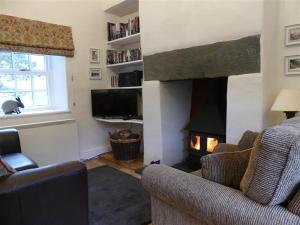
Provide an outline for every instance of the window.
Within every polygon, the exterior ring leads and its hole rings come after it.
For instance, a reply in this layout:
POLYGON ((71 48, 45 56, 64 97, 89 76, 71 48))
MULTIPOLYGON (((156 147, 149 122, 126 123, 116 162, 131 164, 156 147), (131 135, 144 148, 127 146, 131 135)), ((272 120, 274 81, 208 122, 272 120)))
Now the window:
POLYGON ((4 101, 18 97, 19 97, 24 104, 26 110, 30 110, 50 108, 50 96, 49 83, 51 71, 50 70, 50 57, 48 56, 32 54, 22 53, 0 52, 0 108, 4 101))

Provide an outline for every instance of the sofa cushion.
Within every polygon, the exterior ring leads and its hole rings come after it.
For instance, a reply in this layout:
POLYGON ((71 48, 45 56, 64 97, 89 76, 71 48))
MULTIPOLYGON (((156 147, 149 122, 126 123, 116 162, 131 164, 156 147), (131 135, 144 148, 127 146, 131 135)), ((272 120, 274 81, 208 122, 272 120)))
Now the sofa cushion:
POLYGON ((15 172, 17 172, 3 159, 0 155, 0 177, 8 176, 9 175, 15 172))
POLYGON ((296 186, 300 181, 300 122, 297 124, 289 124, 287 123, 277 126, 265 130, 261 136, 259 136, 251 153, 249 164, 241 183, 241 188, 245 195, 257 202, 266 205, 276 205, 285 202, 296 186))
POLYGON ((240 140, 238 143, 238 150, 240 150, 240 151, 252 148, 256 139, 259 134, 258 132, 255 132, 248 130, 246 131, 245 131, 240 140))
POLYGON ((13 168, 17 171, 20 171, 28 169, 36 168, 38 167, 36 163, 28 157, 21 153, 13 153, 11 154, 7 154, 2 156, 5 161, 13 168))
POLYGON ((291 212, 299 216, 300 216, 300 189, 292 199, 290 203, 288 204, 287 209, 291 212))
POLYGON ((229 152, 234 152, 239 150, 237 145, 225 143, 219 143, 214 149, 213 153, 229 152))
POLYGON ((239 189, 240 183, 243 176, 247 168, 248 163, 251 151, 249 148, 248 150, 232 152, 226 152, 210 154, 205 156, 201 158, 202 168, 202 177, 211 181, 216 182, 220 184, 234 188, 239 189))
POLYGON ((244 174, 241 181, 240 185, 240 189, 245 193, 248 187, 252 177, 254 176, 254 169, 256 161, 255 158, 256 160, 257 155, 256 155, 258 151, 257 150, 261 141, 263 133, 256 138, 256 139, 254 143, 248 163, 248 165, 244 174))

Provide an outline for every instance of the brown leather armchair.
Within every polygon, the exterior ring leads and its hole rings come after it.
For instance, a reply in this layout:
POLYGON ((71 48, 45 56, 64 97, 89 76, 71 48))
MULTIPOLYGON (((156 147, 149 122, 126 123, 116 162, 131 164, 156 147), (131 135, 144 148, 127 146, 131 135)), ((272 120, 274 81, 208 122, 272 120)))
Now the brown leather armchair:
POLYGON ((17 172, 9 176, 0 179, 0 224, 7 225, 88 225, 88 195, 87 172, 85 165, 79 162, 71 162, 39 168, 31 159, 21 153, 20 143, 18 134, 16 130, 2 130, 0 133, 0 153, 2 156, 17 172))

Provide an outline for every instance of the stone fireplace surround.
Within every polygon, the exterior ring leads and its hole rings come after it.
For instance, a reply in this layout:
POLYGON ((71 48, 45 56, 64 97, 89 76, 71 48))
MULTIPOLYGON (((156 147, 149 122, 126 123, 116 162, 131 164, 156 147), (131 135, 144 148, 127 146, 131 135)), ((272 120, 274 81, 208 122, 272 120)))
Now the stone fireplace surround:
POLYGON ((189 48, 160 53, 148 56, 144 56, 144 75, 145 81, 157 80, 160 81, 185 80, 205 78, 211 78, 222 77, 232 75, 237 75, 255 73, 260 73, 260 36, 256 35, 243 38, 236 40, 222 42, 189 48))
POLYGON ((185 159, 186 139, 188 133, 184 129, 189 121, 189 115, 191 106, 192 80, 196 79, 228 76, 227 95, 227 118, 226 136, 227 142, 234 143, 238 140, 241 133, 246 129, 261 130, 262 98, 262 76, 260 72, 260 36, 252 36, 236 40, 212 44, 203 46, 166 52, 148 56, 144 56, 145 82, 144 83, 144 109, 144 161, 147 164, 154 160, 161 160, 162 164, 173 165, 185 159), (253 117, 253 121, 248 119, 253 117))

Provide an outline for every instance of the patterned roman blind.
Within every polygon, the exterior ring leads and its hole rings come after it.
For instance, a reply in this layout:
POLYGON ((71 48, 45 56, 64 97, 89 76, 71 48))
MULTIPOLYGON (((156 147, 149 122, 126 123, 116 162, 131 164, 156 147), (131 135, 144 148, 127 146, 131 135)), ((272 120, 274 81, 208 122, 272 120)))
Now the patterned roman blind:
POLYGON ((20 52, 35 53, 49 55, 58 55, 70 57, 74 57, 74 47, 72 35, 72 28, 65 26, 48 23, 4 15, 0 15, 0 51, 9 51, 20 52))

